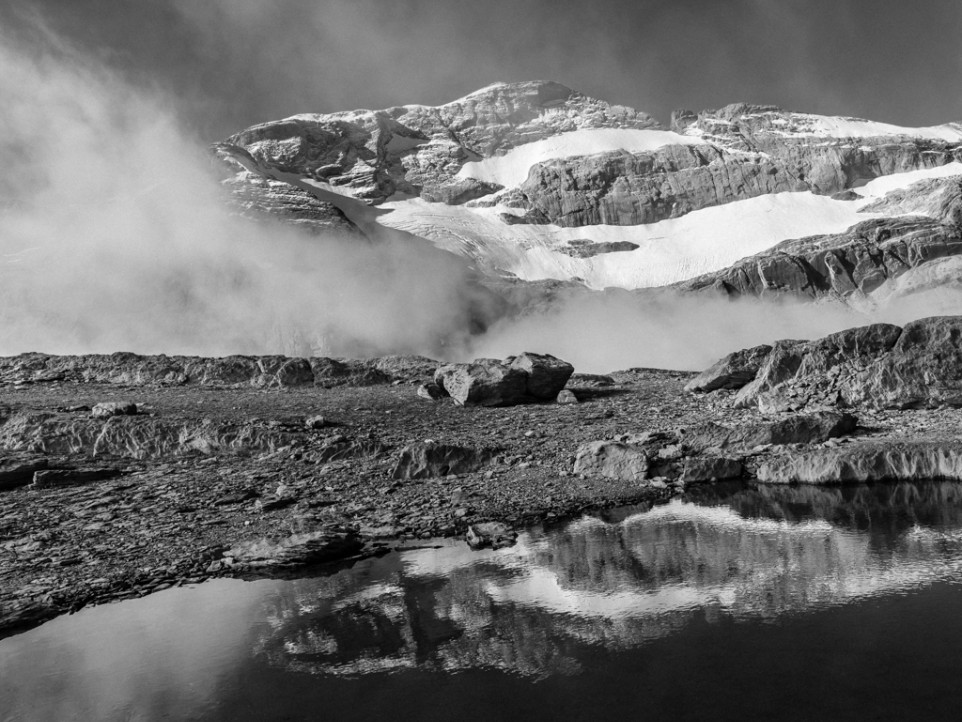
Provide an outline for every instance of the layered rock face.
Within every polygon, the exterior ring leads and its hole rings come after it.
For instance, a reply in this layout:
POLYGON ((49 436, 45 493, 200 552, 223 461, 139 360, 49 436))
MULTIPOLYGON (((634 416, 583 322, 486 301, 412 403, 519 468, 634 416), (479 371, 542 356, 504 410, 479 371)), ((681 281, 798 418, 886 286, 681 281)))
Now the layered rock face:
POLYGON ((864 207, 863 211, 883 210, 895 214, 920 214, 862 221, 843 233, 786 241, 765 252, 742 260, 731 267, 684 282, 678 286, 688 290, 720 292, 730 296, 759 296, 788 294, 807 298, 869 296, 883 290, 901 276, 938 260, 958 256, 962 251, 962 179, 956 177, 940 180, 924 181, 899 190, 882 200, 864 207))
POLYGON ((223 182, 240 214, 281 218, 315 233, 338 232, 377 239, 385 229, 403 232, 470 259, 490 277, 508 274, 526 281, 561 278, 594 287, 637 288, 681 283, 685 291, 711 290, 730 295, 796 294, 812 299, 830 295, 851 299, 897 295, 953 281, 959 269, 943 260, 959 255, 962 211, 962 123, 913 129, 849 118, 808 115, 766 106, 737 104, 699 113, 677 111, 668 130, 643 112, 607 103, 550 81, 494 84, 448 104, 299 115, 250 127, 214 146, 231 175, 223 182), (864 191, 865 183, 905 173, 906 181, 864 191))
POLYGON ((644 113, 584 96, 558 83, 537 81, 494 85, 439 107, 409 105, 379 110, 358 110, 325 115, 305 114, 252 127, 225 140, 219 147, 237 146, 245 149, 259 162, 286 173, 294 173, 329 185, 360 199, 378 203, 399 192, 431 200, 457 204, 490 193, 497 188, 482 181, 454 177, 465 163, 500 154, 513 148, 565 132, 588 128, 658 128, 658 123, 644 113))
POLYGON ((689 390, 739 388, 732 402, 739 407, 756 407, 767 412, 795 410, 809 406, 837 405, 892 409, 927 408, 942 406, 962 407, 962 316, 922 318, 901 328, 890 324, 878 324, 846 330, 815 341, 778 341, 772 347, 750 381, 746 381, 745 351, 737 352, 717 363, 689 386, 689 390))

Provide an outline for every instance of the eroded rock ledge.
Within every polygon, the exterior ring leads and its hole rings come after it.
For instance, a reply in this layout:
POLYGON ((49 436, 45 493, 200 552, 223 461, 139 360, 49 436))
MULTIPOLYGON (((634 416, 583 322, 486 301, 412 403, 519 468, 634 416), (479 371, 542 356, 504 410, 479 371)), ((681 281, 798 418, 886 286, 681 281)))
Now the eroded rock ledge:
POLYGON ((731 403, 736 407, 755 407, 764 412, 798 410, 806 407, 832 406, 892 409, 933 408, 943 406, 962 407, 962 315, 920 319, 901 328, 890 324, 877 324, 845 330, 814 341, 780 340, 769 346, 735 352, 724 358, 688 383, 686 390, 694 392, 713 392, 719 389, 737 389, 731 403))

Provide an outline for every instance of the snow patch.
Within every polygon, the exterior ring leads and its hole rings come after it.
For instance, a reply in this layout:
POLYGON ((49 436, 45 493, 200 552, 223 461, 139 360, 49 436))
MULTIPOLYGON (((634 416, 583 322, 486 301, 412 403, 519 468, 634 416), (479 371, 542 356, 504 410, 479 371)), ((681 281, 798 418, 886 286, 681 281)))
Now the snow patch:
POLYGON ((513 148, 503 155, 490 157, 479 161, 465 163, 456 176, 460 178, 471 178, 508 187, 519 185, 527 178, 530 168, 539 162, 620 150, 631 152, 650 152, 669 145, 703 145, 704 141, 697 137, 681 135, 670 131, 639 129, 607 128, 596 128, 571 131, 513 148))

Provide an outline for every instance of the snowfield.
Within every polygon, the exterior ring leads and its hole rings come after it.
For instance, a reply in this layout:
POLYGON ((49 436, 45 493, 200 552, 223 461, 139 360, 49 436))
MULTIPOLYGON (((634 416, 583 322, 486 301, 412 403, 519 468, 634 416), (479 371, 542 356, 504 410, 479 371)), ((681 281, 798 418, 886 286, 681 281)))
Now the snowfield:
POLYGON ((883 214, 858 213, 860 208, 891 191, 924 179, 962 175, 962 162, 936 168, 886 176, 872 181, 857 190, 864 201, 840 201, 806 192, 772 194, 691 212, 682 217, 634 227, 601 225, 567 228, 554 225, 507 225, 498 215, 513 209, 450 206, 413 199, 384 204, 378 208, 390 211, 377 219, 381 224, 419 235, 452 252, 478 259, 481 263, 525 280, 560 279, 581 279, 591 288, 617 287, 630 289, 670 284, 727 267, 740 259, 763 251, 784 240, 840 232, 861 221, 883 214), (596 243, 626 241, 638 245, 636 250, 604 254, 588 258, 574 258, 563 252, 569 241, 584 239, 596 243))
POLYGON ((487 158, 480 161, 465 163, 456 177, 471 178, 508 187, 516 186, 525 181, 531 167, 539 162, 620 150, 631 152, 650 152, 669 145, 702 145, 707 142, 698 137, 682 135, 671 131, 609 128, 597 128, 571 131, 513 148, 503 155, 487 158))

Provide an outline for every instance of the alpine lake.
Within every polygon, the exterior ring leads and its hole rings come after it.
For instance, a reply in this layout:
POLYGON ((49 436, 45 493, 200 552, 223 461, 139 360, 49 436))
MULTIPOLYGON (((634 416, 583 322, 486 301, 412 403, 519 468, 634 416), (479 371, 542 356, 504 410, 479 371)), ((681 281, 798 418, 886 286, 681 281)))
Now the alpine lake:
POLYGON ((509 549, 473 551, 461 540, 432 541, 307 578, 248 581, 223 579, 87 609, 0 641, 0 717, 4 720, 594 720, 609 717, 652 720, 864 720, 957 719, 962 668, 962 485, 946 481, 842 487, 722 485, 700 488, 662 505, 614 510, 556 525, 526 529, 509 549))

